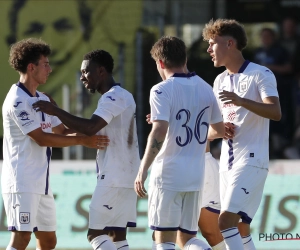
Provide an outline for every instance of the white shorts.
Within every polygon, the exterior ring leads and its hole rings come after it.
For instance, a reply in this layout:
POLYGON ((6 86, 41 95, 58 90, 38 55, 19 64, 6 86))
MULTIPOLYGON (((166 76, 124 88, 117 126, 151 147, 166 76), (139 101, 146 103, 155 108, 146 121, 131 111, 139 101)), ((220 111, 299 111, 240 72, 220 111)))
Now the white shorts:
POLYGON ((198 230, 198 223, 200 212, 201 207, 200 206, 202 193, 201 191, 187 192, 181 192, 173 191, 162 189, 155 187, 149 187, 148 210, 148 220, 149 226, 152 230, 163 231, 175 231, 179 230, 185 233, 192 234, 196 234, 198 230))
POLYGON ((219 214, 221 209, 220 199, 219 178, 219 167, 218 163, 215 158, 214 159, 210 152, 206 152, 208 153, 205 153, 205 171, 204 182, 202 198, 202 205, 200 206, 204 207, 210 211, 219 214))
POLYGON ((31 231, 29 232, 42 231, 49 232, 56 231, 56 212, 54 198, 52 194, 44 195, 45 194, 23 193, 4 193, 3 196, 4 205, 7 217, 8 230, 11 231, 17 230, 18 231, 31 231))
POLYGON ((89 208, 89 228, 97 230, 126 230, 127 227, 136 227, 136 217, 137 211, 136 207, 137 203, 137 196, 133 188, 114 187, 96 186, 95 190, 93 194, 89 208))
POLYGON ((220 173, 220 184, 221 206, 221 211, 226 211, 234 213, 241 215, 242 222, 250 224, 260 204, 266 179, 269 170, 247 165, 233 168, 231 170, 220 173))

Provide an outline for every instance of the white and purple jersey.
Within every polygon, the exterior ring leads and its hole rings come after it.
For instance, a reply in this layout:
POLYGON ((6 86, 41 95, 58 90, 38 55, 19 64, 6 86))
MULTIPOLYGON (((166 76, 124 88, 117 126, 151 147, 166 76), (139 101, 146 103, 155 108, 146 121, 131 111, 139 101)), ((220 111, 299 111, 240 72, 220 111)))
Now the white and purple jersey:
POLYGON ((218 98, 219 93, 223 90, 232 91, 239 96, 253 101, 262 103, 264 98, 273 96, 278 97, 278 94, 276 86, 276 79, 273 73, 266 67, 247 61, 245 61, 238 73, 230 75, 226 70, 218 76, 215 80, 213 89, 218 101, 223 116, 224 122, 229 122, 235 124, 235 135, 233 139, 223 140, 220 161, 220 172, 229 170, 236 166, 249 165, 267 169, 269 160, 269 119, 257 115, 243 107, 232 104, 223 104, 218 98))
POLYGON ((131 93, 117 85, 112 87, 109 91, 102 95, 98 103, 97 109, 95 110, 94 114, 104 119, 108 124, 96 134, 106 135, 110 138, 109 146, 104 150, 98 150, 96 159, 97 165, 98 180, 97 185, 99 186, 118 187, 133 188, 135 179, 137 174, 140 162, 135 115, 136 105, 133 97, 131 93))
POLYGON ((194 73, 176 74, 166 80, 159 83, 152 87, 150 95, 151 117, 151 121, 162 120, 169 122, 169 127, 161 149, 153 162, 150 177, 149 186, 155 186, 159 188, 176 191, 197 191, 201 190, 203 181, 205 161, 205 151, 209 125, 222 122, 222 117, 215 97, 211 86, 194 73))
POLYGON ((2 108, 4 134, 3 143, 3 161, 1 181, 2 193, 9 193, 24 192, 42 194, 48 194, 49 190, 49 167, 51 155, 51 147, 41 147, 28 136, 27 134, 36 129, 40 128, 45 132, 52 133, 52 128, 57 126, 62 123, 57 117, 48 115, 41 112, 37 112, 32 108, 32 104, 39 100, 45 100, 49 101, 49 98, 40 92, 36 91, 36 97, 33 97, 31 93, 27 90, 23 84, 13 84, 4 101, 2 108))

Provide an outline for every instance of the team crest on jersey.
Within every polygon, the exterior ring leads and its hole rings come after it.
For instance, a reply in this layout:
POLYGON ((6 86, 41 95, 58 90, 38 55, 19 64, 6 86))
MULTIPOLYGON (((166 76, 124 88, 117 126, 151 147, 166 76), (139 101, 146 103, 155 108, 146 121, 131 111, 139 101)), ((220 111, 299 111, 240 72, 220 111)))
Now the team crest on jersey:
POLYGON ((247 77, 243 79, 239 82, 239 92, 242 93, 247 91, 248 87, 248 81, 247 77))
POLYGON ((29 224, 30 220, 30 213, 28 212, 20 212, 20 216, 19 219, 21 224, 29 224))
POLYGON ((22 121, 29 120, 29 115, 26 111, 22 110, 24 111, 21 111, 17 117, 20 117, 22 121))

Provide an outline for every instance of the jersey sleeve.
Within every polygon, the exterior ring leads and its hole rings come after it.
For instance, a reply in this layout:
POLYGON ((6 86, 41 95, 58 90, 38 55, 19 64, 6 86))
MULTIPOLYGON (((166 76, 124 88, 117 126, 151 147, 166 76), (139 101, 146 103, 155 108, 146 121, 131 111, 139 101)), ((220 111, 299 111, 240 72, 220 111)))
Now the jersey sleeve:
POLYGON ((212 95, 213 102, 212 107, 212 112, 211 119, 210 123, 213 124, 218 123, 223 121, 223 119, 220 109, 218 102, 215 96, 216 95, 212 95))
POLYGON ((221 114, 222 116, 222 106, 221 106, 222 104, 218 96, 219 96, 219 75, 215 80, 213 86, 213 92, 217 103, 217 107, 218 107, 221 114))
POLYGON ((117 94, 109 92, 102 95, 102 96, 98 102, 97 108, 94 113, 96 115, 100 117, 106 121, 108 123, 110 123, 113 118, 121 114, 128 106, 127 102, 126 101, 126 97, 122 96, 121 97, 121 93, 117 94))
POLYGON ((34 130, 40 127, 40 121, 39 116, 38 116, 36 111, 32 108, 32 103, 36 102, 38 98, 34 97, 30 97, 32 98, 18 98, 15 100, 15 104, 12 106, 11 111, 11 117, 22 132, 24 135, 29 133, 34 130))
POLYGON ((150 93, 150 99, 151 117, 151 121, 159 120, 163 120, 169 122, 170 116, 170 100, 169 100, 167 91, 160 86, 155 85, 151 90, 150 93))
POLYGON ((267 97, 274 96, 278 97, 277 84, 276 79, 273 73, 269 69, 265 68, 259 75, 257 84, 258 86, 258 90, 262 99, 266 98, 267 97))

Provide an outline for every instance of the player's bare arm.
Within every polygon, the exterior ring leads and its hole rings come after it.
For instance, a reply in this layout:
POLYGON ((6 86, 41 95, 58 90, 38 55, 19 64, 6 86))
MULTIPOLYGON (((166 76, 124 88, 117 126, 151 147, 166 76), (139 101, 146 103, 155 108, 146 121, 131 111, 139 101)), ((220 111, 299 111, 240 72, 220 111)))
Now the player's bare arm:
POLYGON ((147 145, 145 151, 143 158, 140 165, 139 171, 136 178, 134 187, 136 192, 139 197, 144 197, 148 193, 147 192, 144 185, 145 181, 147 178, 147 172, 153 161, 159 152, 163 144, 168 128, 169 123, 167 121, 157 120, 159 121, 154 121, 153 124, 152 129, 148 137, 147 145))
POLYGON ((76 145, 80 145, 91 148, 102 149, 100 150, 105 149, 105 148, 108 144, 107 139, 103 138, 103 136, 96 135, 92 136, 65 136, 56 134, 46 133, 40 128, 38 128, 28 133, 28 136, 40 146, 43 147, 63 147, 76 145))
POLYGON ((91 115, 93 116, 89 119, 78 117, 75 116, 55 106, 49 102, 41 100, 33 104, 33 108, 35 108, 37 112, 38 111, 44 112, 51 115, 57 116, 62 122, 64 124, 69 128, 74 129, 75 131, 89 136, 94 135, 104 127, 107 125, 107 122, 102 118, 96 115, 91 115))
POLYGON ((245 98, 240 97, 236 94, 233 92, 231 92, 223 90, 223 91, 219 93, 219 97, 221 101, 227 104, 233 104, 237 106, 241 106, 258 115, 272 120, 279 121, 281 118, 281 110, 280 106, 279 99, 278 97, 272 96, 264 98, 262 103, 253 101, 245 98))
POLYGON ((207 139, 209 140, 213 140, 219 138, 223 138, 225 134, 225 127, 223 122, 224 121, 213 124, 210 124, 209 128, 208 133, 207 139))

